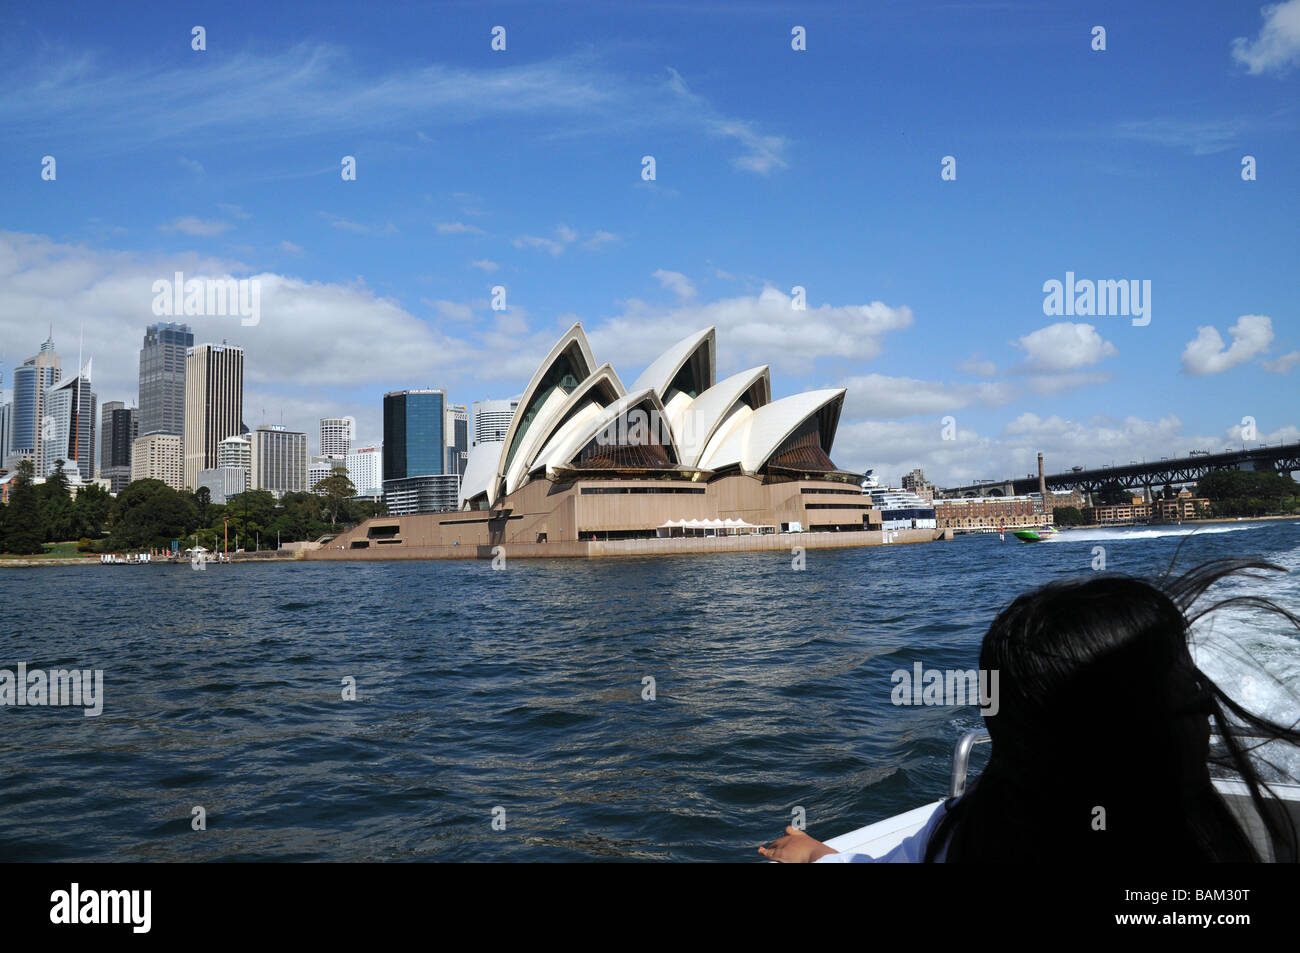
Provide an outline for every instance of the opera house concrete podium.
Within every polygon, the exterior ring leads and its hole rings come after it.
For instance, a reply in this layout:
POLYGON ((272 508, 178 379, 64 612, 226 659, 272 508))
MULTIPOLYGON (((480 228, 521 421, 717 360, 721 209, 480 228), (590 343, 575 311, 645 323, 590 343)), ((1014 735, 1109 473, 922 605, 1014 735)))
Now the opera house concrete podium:
POLYGON ((930 530, 881 531, 880 515, 859 486, 860 475, 839 470, 829 457, 846 393, 843 389, 816 390, 773 401, 768 366, 755 367, 716 381, 715 328, 704 329, 675 344, 649 365, 628 388, 608 363, 597 365, 582 326, 575 323, 553 347, 530 380, 501 442, 479 443, 471 451, 462 483, 460 510, 371 519, 307 554, 310 559, 491 558, 498 556, 590 556, 832 547, 927 541, 943 534, 930 530))

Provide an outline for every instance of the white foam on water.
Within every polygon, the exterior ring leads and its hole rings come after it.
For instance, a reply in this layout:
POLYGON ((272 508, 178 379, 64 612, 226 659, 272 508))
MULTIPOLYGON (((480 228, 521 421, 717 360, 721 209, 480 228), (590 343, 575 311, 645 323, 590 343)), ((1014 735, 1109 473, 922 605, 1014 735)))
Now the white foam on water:
POLYGON ((1219 524, 1204 526, 1178 526, 1155 529, 1100 528, 1090 529, 1072 529, 1058 534, 1053 541, 1064 541, 1089 542, 1103 540, 1140 540, 1197 535, 1213 535, 1231 532, 1237 532, 1260 527, 1268 524, 1253 523, 1241 525, 1233 524, 1227 525, 1219 524))

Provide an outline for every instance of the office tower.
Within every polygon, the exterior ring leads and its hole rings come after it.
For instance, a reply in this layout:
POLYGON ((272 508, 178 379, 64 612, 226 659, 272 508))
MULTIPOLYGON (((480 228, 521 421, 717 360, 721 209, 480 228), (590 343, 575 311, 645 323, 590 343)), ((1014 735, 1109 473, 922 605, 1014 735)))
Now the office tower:
POLYGON ((510 399, 475 401, 472 405, 473 444, 504 441, 506 432, 520 402, 516 399, 510 399))
POLYGON ((320 456, 329 459, 344 460, 351 449, 351 444, 355 437, 355 420, 350 417, 328 417, 320 419, 320 456))
POLYGON ((323 491, 317 489, 317 484, 331 476, 336 466, 343 468, 343 462, 332 458, 317 456, 312 459, 308 466, 307 487, 309 491, 323 495, 323 491))
POLYGON ((0 466, 4 466, 4 462, 8 459, 10 452, 10 447, 12 420, 12 402, 5 402, 0 405, 0 466))
POLYGON ((182 448, 182 439, 178 434, 154 433, 139 437, 132 443, 131 480, 158 479, 177 490, 184 490, 184 456, 182 448))
POLYGON ((216 467, 219 443, 226 438, 241 433, 244 352, 239 346, 204 344, 188 348, 185 373, 184 458, 184 486, 197 488, 199 471, 216 467))
POLYGON ((411 389, 386 394, 384 398, 383 486, 385 504, 392 515, 454 509, 459 490, 459 474, 446 472, 445 414, 446 410, 445 392, 439 389, 411 389))
POLYGON ((382 494, 383 486, 383 461, 382 446, 362 448, 349 453, 346 460, 347 473, 356 490, 356 495, 374 497, 382 494))
POLYGON ((241 467, 219 466, 215 468, 201 470, 199 476, 199 486, 208 488, 210 502, 216 504, 225 504, 232 497, 244 492, 248 488, 247 479, 247 471, 241 467))
POLYGON ((45 395, 41 431, 39 464, 36 475, 47 477, 54 473, 58 459, 65 462, 64 470, 72 481, 88 483, 96 476, 96 457, 95 434, 97 414, 97 397, 91 389, 91 366, 89 361, 77 376, 67 378, 48 388, 45 395), (75 467, 77 477, 70 476, 75 467))
POLYGON ((307 433, 294 432, 277 425, 262 425, 251 433, 252 489, 270 491, 278 498, 287 492, 302 492, 307 490, 307 433))
POLYGON ((439 389, 415 389, 387 393, 384 397, 383 410, 384 424, 384 474, 386 480, 445 473, 444 422, 445 392, 439 389))
POLYGON ((218 455, 217 464, 218 468, 238 468, 244 472, 244 483, 245 489, 252 489, 252 443, 250 437, 238 435, 233 435, 220 441, 218 445, 218 455))
POLYGON ((164 433, 183 434, 185 423, 185 383, 187 352, 194 343, 194 334, 187 325, 172 323, 158 323, 147 327, 140 353, 138 430, 142 433, 164 433))
POLYGON ((446 442, 446 459, 445 472, 463 476, 468 455, 468 437, 469 417, 467 408, 463 405, 447 405, 444 431, 446 442))
POLYGON ((30 459, 38 469, 41 461, 40 448, 43 420, 45 416, 45 399, 48 388, 59 381, 61 374, 61 363, 55 350, 52 335, 41 345, 40 352, 13 370, 13 405, 9 454, 3 464, 12 472, 20 459, 30 459))
POLYGON ((111 492, 115 494, 122 491, 131 482, 131 455, 132 445, 137 436, 138 413, 134 408, 127 408, 122 401, 110 401, 103 405, 101 414, 99 472, 100 477, 109 480, 111 492))

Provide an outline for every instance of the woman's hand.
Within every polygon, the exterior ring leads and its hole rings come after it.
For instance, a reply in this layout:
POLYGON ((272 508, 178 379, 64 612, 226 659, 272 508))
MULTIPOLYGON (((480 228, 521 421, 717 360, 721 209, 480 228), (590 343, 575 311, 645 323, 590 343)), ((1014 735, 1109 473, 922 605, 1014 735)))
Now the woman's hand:
POLYGON ((820 842, 793 826, 787 826, 786 835, 774 841, 770 847, 758 847, 759 853, 769 860, 781 863, 811 863, 823 856, 837 851, 820 842))

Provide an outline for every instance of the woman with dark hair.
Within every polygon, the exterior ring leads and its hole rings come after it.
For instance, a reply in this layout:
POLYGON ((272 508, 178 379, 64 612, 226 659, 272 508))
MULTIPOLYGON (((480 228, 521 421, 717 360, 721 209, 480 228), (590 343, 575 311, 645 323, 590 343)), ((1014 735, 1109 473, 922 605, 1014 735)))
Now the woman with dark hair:
POLYGON ((1263 597, 1242 594, 1195 612, 1192 606, 1213 584, 1229 576, 1285 569, 1254 560, 1220 560, 1154 583, 1117 575, 1053 583, 1018 598, 996 617, 982 644, 980 668, 999 672, 999 705, 985 720, 992 744, 988 765, 962 796, 945 801, 922 829, 882 858, 840 854, 794 828, 760 853, 779 862, 924 860, 980 862, 1162 860, 1194 862, 1296 860, 1300 853, 1295 826, 1252 764, 1251 749, 1278 740, 1300 746, 1300 730, 1267 721, 1236 703, 1196 666, 1188 646, 1190 625, 1210 612, 1233 605, 1268 610, 1300 629, 1300 619, 1263 597), (1238 818, 1215 789, 1209 768, 1213 762, 1245 783, 1255 816, 1238 818), (1210 756, 1211 732, 1221 737, 1224 754, 1210 756), (1243 823, 1270 849, 1261 856, 1243 823))

